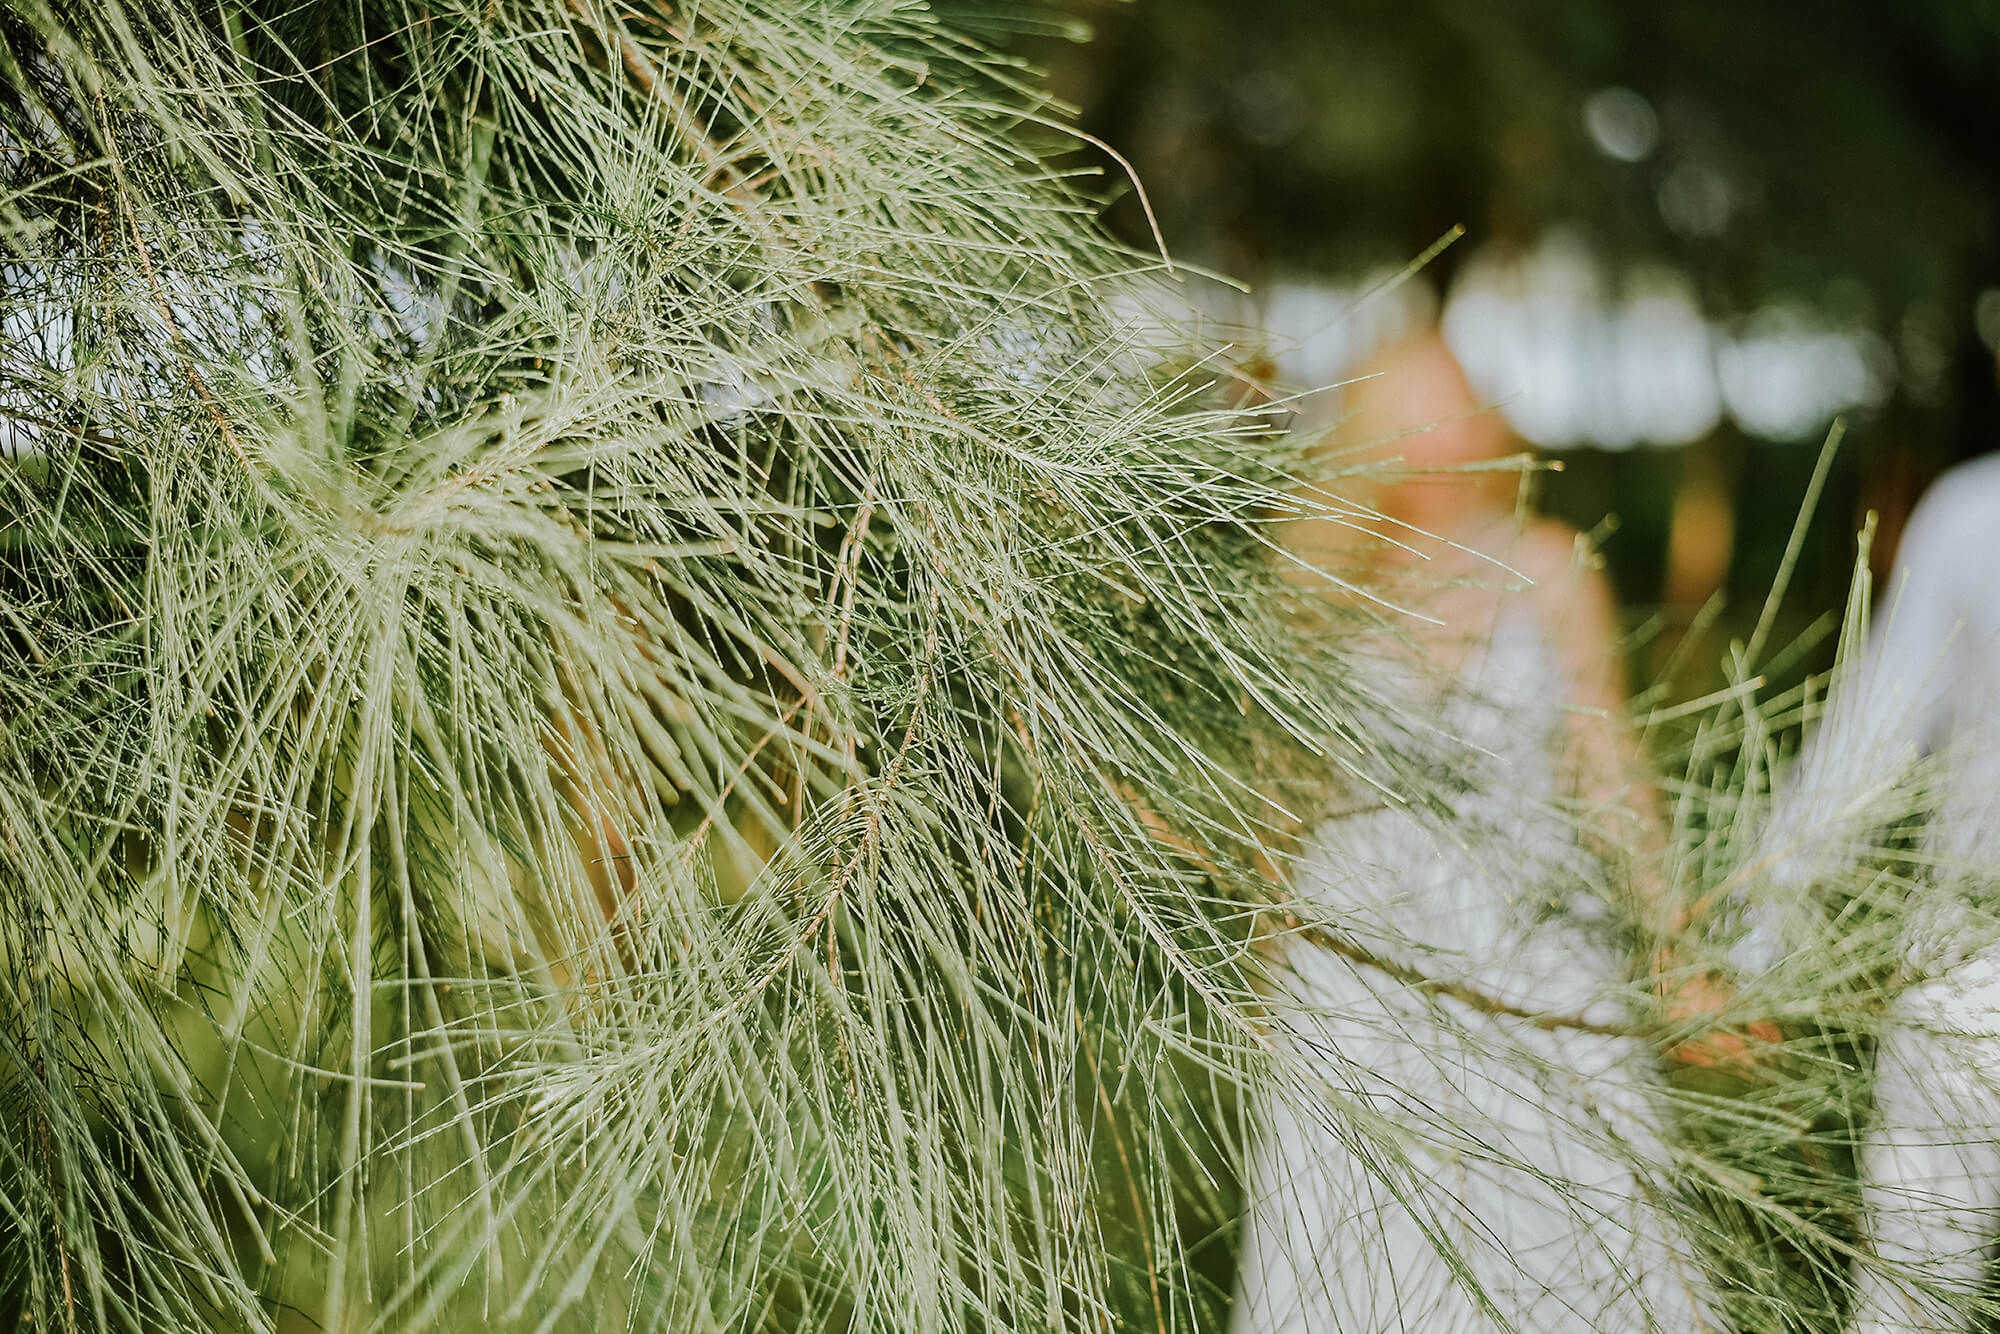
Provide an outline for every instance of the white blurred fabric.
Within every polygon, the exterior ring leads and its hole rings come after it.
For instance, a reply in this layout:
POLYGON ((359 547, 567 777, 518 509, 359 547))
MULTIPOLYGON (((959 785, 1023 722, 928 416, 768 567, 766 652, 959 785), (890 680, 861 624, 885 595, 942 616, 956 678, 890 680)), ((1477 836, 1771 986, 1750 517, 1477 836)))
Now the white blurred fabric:
POLYGON ((1923 981, 1898 999, 1877 1047, 1876 1120, 1864 1143, 1861 1164, 1864 1203, 1877 1263, 1859 1265, 1852 1328, 1869 1334, 1969 1328, 1963 1301, 1980 1290, 2000 1227, 2000 954, 1972 900, 1991 896, 1990 876, 2000 864, 2000 456, 1962 466, 1941 477, 1910 517, 1879 619, 1861 656, 1835 688, 1822 723, 1776 807, 1768 838, 1773 903, 1739 961, 1757 969, 1824 927, 1810 888, 1856 856, 1906 802, 1893 790, 1928 764, 1935 772, 1934 810, 1922 846, 1934 869, 1905 926, 1906 966, 1923 981))
POLYGON ((1899 997, 1892 1026, 1882 1036, 1876 1056, 1877 1121, 1864 1142, 1861 1157, 1863 1195, 1875 1262, 1858 1267, 1852 1326, 1866 1334, 1892 1334, 1986 1328, 1986 1322, 1969 1318, 1964 1300, 1982 1289, 2000 1226, 2000 959, 1989 949, 1899 997))
MULTIPOLYGON (((1665 1184, 1650 1169, 1661 1157, 1652 1052, 1635 1040, 1499 1017, 1353 962, 1300 934, 1284 950, 1288 979, 1272 1004, 1279 1073, 1257 1101, 1249 1202, 1233 1325, 1234 1334, 1318 1334, 1322 1331, 1685 1331, 1716 1327, 1698 1268, 1671 1220, 1665 1184)), ((1439 708, 1440 733, 1464 740, 1440 751, 1441 770, 1470 777, 1443 821, 1393 809, 1328 821, 1301 860, 1296 891, 1303 913, 1428 976, 1460 983, 1522 1009, 1621 1022, 1619 959, 1596 923, 1602 916, 1570 818, 1555 807, 1565 691, 1551 646, 1526 611, 1505 604, 1488 640, 1439 708)))
MULTIPOLYGON (((1862 652, 1837 680, 1817 733, 1806 747, 1776 802, 1763 844, 1769 869, 1763 901, 1752 905, 1753 927, 1735 952, 1746 971, 1760 972, 1820 930, 1819 906, 1808 899, 1813 886, 1852 861, 1907 804, 1906 788, 1921 761, 1944 778, 1925 843, 1945 880, 1967 867, 1994 865, 2000 849, 2000 633, 2000 455, 1958 467, 1941 477, 1912 512, 1878 618, 1862 652)), ((1918 920, 1910 944, 1916 965, 1948 964, 1956 933, 1948 920, 1918 920)))

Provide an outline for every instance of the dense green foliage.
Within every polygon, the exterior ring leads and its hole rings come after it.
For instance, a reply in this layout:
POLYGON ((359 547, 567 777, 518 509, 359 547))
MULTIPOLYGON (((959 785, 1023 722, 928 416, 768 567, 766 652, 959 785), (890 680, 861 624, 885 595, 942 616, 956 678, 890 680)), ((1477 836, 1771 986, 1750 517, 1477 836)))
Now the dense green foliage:
POLYGON ((136 4, 11 7, 0 91, 0 534, 0 951, 0 1305, 50 1328, 425 1328, 492 1321, 550 1328, 996 1328, 1190 1318, 1217 1309, 1229 1255, 1185 1256, 1228 1217, 1229 1072, 1253 1045, 1247 870, 1285 774, 1315 774, 1354 709, 1332 654, 1303 643, 1263 524, 1289 506, 1274 431, 1129 335, 1108 285, 1161 264, 1099 239, 1088 204, 1009 143, 1033 98, 904 5, 725 3, 619 14, 590 4, 136 4))

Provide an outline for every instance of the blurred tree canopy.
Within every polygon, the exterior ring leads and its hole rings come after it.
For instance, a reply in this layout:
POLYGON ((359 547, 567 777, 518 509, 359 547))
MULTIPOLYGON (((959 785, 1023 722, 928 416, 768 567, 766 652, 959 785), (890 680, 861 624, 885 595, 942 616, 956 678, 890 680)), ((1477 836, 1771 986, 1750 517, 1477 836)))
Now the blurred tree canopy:
POLYGON ((1777 291, 1817 296, 1831 279, 1855 278, 1887 314, 1916 301, 1950 302, 1968 281, 1993 280, 1993 189, 2000 152, 1990 133, 2000 52, 2000 5, 1990 3, 1743 5, 1711 0, 1641 7, 1594 0, 1529 0, 1500 7, 1471 0, 1240 0, 1151 0, 1097 10, 1087 79, 1061 66, 1067 91, 1081 98, 1093 128, 1133 155, 1172 234, 1252 273, 1281 253, 1289 262, 1343 267, 1411 256, 1461 221, 1481 240, 1525 239, 1556 220, 1584 222, 1603 244, 1684 264, 1719 307, 1743 306, 1777 291), (1624 126, 1624 162, 1591 135, 1586 105, 1601 89, 1630 89, 1658 117, 1655 127, 1624 126))
MULTIPOLYGON (((1625 4, 1610 0, 1137 0, 1041 0, 1027 6, 944 0, 964 24, 1010 37, 1082 111, 1084 125, 1131 157, 1176 254, 1261 283, 1280 273, 1351 274, 1412 259, 1457 223, 1470 235, 1435 261, 1430 274, 1441 290, 1479 246, 1525 246, 1554 226, 1576 229, 1613 265, 1666 265, 1688 277, 1709 317, 1727 322, 1775 302, 1792 302, 1877 333, 1894 355, 1893 393, 1854 423, 1802 572, 1802 596, 1825 608, 1843 593, 1859 512, 1882 511, 1881 559, 1920 489, 1948 464, 1990 447, 1996 423, 1993 343, 2000 340, 2000 143, 1991 132, 2000 111, 2000 3, 1990 0, 1625 4)), ((1550 501, 1587 525, 1592 511, 1618 510, 1628 530, 1610 549, 1626 597, 1656 602, 1674 494, 1695 473, 1722 478, 1738 505, 1736 563, 1728 584, 1738 601, 1762 597, 1811 466, 1810 447, 1760 445, 1726 429, 1688 452, 1576 457, 1550 501)), ((1129 238, 1146 235, 1137 199, 1128 193, 1111 214, 1129 238)))

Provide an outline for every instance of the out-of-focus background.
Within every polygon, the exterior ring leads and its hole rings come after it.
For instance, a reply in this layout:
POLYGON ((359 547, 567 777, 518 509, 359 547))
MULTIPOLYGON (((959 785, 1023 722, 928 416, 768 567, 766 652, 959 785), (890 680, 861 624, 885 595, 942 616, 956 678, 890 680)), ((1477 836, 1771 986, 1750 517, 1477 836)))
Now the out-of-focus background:
MULTIPOLYGON (((1436 319, 1475 384, 1529 446, 1562 466, 1539 481, 1542 508, 1600 536, 1607 563, 1635 626, 1635 673, 1679 696, 1701 693, 1728 638, 1745 634, 1776 574, 1820 450, 1836 417, 1847 426, 1773 642, 1808 634, 1843 602, 1863 514, 1879 514, 1873 564, 1884 571, 1909 508, 1942 469, 2000 444, 1995 354, 2000 335, 2000 0, 1796 0, 1744 5, 1731 0, 1508 0, 940 0, 949 17, 1039 66, 1088 130, 1132 159, 1174 256, 1246 279, 1254 289, 1229 316, 1267 328, 1284 380, 1323 384, 1352 373, 1381 342, 1436 319), (1395 277, 1458 225, 1466 232, 1410 278, 1395 277), (1723 613, 1690 644, 1688 629, 1719 594, 1723 613)), ((1111 209, 1112 225, 1137 244, 1148 240, 1146 218, 1129 191, 1111 209)), ((1792 670, 1830 660, 1830 637, 1792 670)), ((1083 146, 1076 163, 1102 167, 1104 155, 1083 146)))

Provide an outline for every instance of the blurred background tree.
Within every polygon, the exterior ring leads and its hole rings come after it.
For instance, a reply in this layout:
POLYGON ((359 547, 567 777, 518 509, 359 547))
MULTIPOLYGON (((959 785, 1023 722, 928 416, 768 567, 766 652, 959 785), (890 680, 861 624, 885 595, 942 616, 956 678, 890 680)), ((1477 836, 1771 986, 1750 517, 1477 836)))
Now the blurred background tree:
MULTIPOLYGON (((1543 505, 1587 530, 1612 514, 1604 551, 1627 605, 1662 609, 1661 626, 1685 625, 1715 592, 1730 597, 1718 633, 1753 615, 1777 569, 1817 448, 1838 413, 1851 427, 1802 557, 1785 626, 1797 631, 1841 602, 1863 513, 1881 514, 1874 564, 1884 569, 1909 506, 1945 466, 1991 447, 1996 421, 1994 349, 2000 342, 2000 146, 1989 131, 2000 108, 2000 5, 1988 0, 1741 5, 1714 0, 1637 7, 1606 0, 1234 0, 1037 0, 1031 5, 945 0, 960 23, 1009 40, 1081 108, 1084 126, 1132 158, 1174 253, 1252 282, 1253 313, 1293 355, 1280 361, 1294 377, 1327 382, 1355 365, 1370 338, 1440 307, 1457 352, 1525 439, 1564 463, 1544 484, 1543 505), (1468 234, 1389 297, 1365 294, 1459 224, 1468 234)), ((1135 195, 1111 211, 1127 237, 1147 234, 1135 195)), ((1642 667, 1658 671, 1679 635, 1657 636, 1642 667)))

